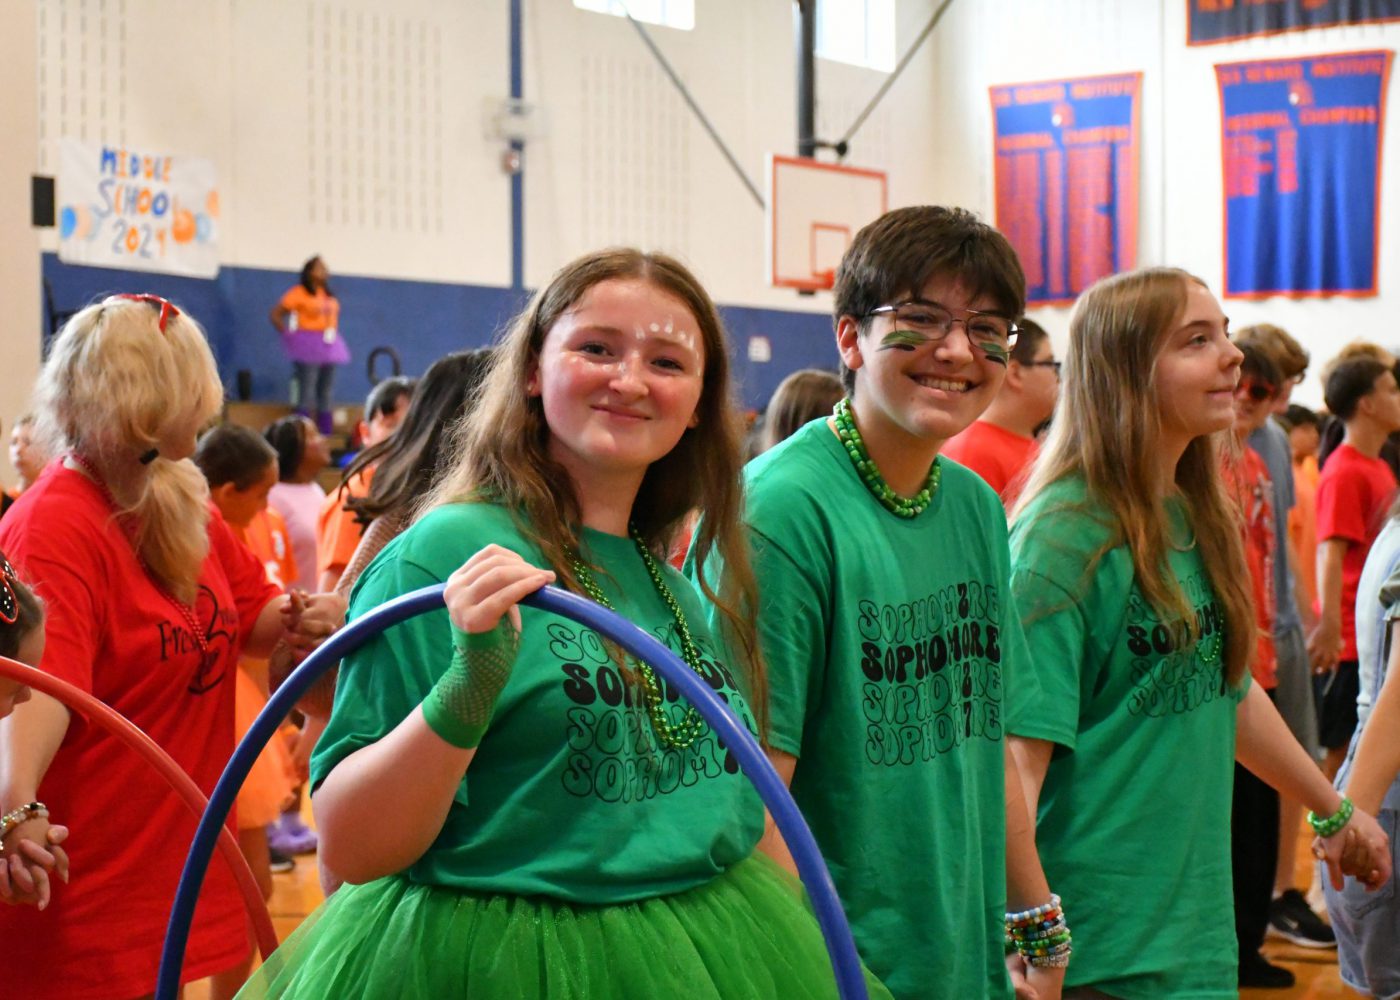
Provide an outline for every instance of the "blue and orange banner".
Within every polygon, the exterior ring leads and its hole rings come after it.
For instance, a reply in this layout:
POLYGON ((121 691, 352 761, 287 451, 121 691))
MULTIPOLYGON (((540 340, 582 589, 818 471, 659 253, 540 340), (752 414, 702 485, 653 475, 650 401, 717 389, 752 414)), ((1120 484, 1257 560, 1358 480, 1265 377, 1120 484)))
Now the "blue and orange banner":
POLYGON ((1138 225, 1141 72, 1106 76, 990 87, 994 126, 997 227, 1008 237, 1020 258, 1027 280, 1028 306, 1071 304, 1083 290, 1101 277, 1136 266, 1138 225))
POLYGON ((1224 228, 1224 295, 1243 298, 1375 295, 1377 284, 1382 135, 1391 52, 1380 50, 1218 65, 1216 69, 1222 112, 1224 228))
POLYGON ((1187 0, 1187 40, 1189 45, 1211 44, 1249 37, 1328 26, 1384 22, 1400 20, 1400 0, 1187 0))

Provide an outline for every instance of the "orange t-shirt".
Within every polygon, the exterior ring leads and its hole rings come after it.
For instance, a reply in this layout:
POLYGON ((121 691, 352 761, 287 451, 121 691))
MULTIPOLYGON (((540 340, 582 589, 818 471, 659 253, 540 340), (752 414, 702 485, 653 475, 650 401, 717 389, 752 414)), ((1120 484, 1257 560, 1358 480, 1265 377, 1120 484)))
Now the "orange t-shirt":
POLYGON ((301 285, 297 284, 287 291, 280 301, 281 307, 295 314, 297 329, 321 331, 338 327, 339 301, 321 289, 313 295, 301 285))
POLYGON ((263 565, 269 581, 284 590, 297 578, 297 567, 285 521, 280 513, 269 506, 256 515, 245 529, 231 526, 239 540, 250 549, 263 565))
POLYGON ((1033 438, 1024 437, 985 421, 979 419, 957 435, 947 441, 941 450, 941 454, 971 469, 987 482, 999 496, 1008 510, 1014 505, 1024 485, 1027 471, 1038 453, 1038 445, 1033 438))
POLYGON ((363 534, 364 526, 357 521, 355 514, 344 509, 346 500, 353 497, 362 497, 368 494, 373 474, 373 466, 359 472, 342 487, 327 496, 319 514, 317 526, 317 577, 333 569, 337 575, 348 565, 363 534))
POLYGON ((1316 554, 1318 545, 1316 531, 1316 496, 1319 477, 1319 472, 1315 456, 1308 456, 1293 465, 1295 485, 1295 504, 1289 512, 1288 531, 1297 561, 1297 583, 1301 588, 1308 607, 1317 612, 1316 554))

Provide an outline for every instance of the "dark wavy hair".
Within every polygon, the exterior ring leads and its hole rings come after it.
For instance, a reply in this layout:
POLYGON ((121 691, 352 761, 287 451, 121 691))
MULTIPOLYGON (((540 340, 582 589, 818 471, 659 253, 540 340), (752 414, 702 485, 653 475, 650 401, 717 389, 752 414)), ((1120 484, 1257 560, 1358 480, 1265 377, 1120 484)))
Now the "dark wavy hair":
POLYGON ((401 424, 390 437, 362 451, 345 470, 342 486, 367 467, 376 466, 368 495, 346 499, 345 508, 355 514, 358 522, 366 525, 387 513, 408 511, 427 493, 439 469, 445 440, 450 440, 452 428, 469 412, 489 366, 493 351, 488 348, 451 353, 435 361, 418 381, 401 424))

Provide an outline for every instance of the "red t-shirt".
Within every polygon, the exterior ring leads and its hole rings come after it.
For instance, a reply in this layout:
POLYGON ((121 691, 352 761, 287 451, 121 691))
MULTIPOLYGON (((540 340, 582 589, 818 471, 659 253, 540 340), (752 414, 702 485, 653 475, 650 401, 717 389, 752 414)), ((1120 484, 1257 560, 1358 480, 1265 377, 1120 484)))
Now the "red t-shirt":
POLYGON ((1380 531, 1397 486, 1396 479, 1386 462, 1378 458, 1367 457, 1348 444, 1343 444, 1333 452, 1321 471, 1316 494, 1316 537, 1319 543, 1332 539, 1343 539, 1348 542, 1343 561, 1341 622, 1343 645, 1341 660, 1354 660, 1358 657, 1355 630, 1355 604, 1358 585, 1369 549, 1380 531))
POLYGON ((1013 506, 1024 484, 1027 472, 1038 452, 1038 445, 1033 438, 1024 437, 985 421, 979 419, 944 444, 941 454, 971 469, 992 486, 1008 509, 1013 506))
POLYGON ((1267 690, 1277 687, 1276 655, 1273 639, 1276 604, 1274 589, 1274 559, 1279 556, 1272 507, 1272 487, 1266 464, 1255 451, 1245 446, 1238 462, 1225 462, 1226 479, 1242 514, 1245 555, 1251 578, 1258 631, 1251 670, 1254 680, 1267 690))
MULTIPOLYGON (((96 696, 142 729, 184 769, 208 796, 234 748, 234 669, 248 629, 267 602, 278 596, 257 559, 239 544, 216 510, 210 508, 210 552, 200 573, 195 618, 208 637, 208 656, 203 655, 173 603, 148 577, 97 486, 80 473, 57 467, 31 487, 0 522, 0 547, 45 603, 47 644, 41 668, 96 696)), ((47 996, 70 998, 131 997, 152 992, 170 904, 197 821, 150 765, 105 732, 74 713, 63 741, 37 792, 56 822, 70 826, 71 885, 56 884, 49 908, 0 906, 0 937, 7 955, 21 956, 39 978, 30 983, 0 987, 0 993, 31 988, 47 996)), ((205 880, 184 966, 184 980, 197 979, 232 966, 249 951, 243 903, 227 865, 216 855, 205 880)))

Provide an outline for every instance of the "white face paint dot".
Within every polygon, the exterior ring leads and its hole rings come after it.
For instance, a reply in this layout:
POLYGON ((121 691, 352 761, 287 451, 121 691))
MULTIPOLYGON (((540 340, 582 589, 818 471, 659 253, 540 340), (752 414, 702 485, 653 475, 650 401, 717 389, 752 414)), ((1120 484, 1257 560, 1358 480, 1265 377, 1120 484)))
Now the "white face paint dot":
MULTIPOLYGON (((665 332, 670 335, 674 329, 674 325, 672 321, 668 317, 668 319, 665 325, 665 332)), ((655 325, 653 329, 655 332, 655 325)))
POLYGON ((651 333, 655 333, 659 332, 661 328, 659 324, 654 322, 650 324, 649 329, 651 333))

